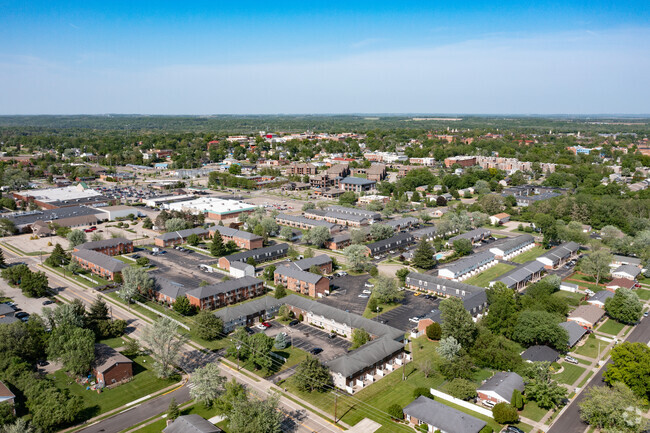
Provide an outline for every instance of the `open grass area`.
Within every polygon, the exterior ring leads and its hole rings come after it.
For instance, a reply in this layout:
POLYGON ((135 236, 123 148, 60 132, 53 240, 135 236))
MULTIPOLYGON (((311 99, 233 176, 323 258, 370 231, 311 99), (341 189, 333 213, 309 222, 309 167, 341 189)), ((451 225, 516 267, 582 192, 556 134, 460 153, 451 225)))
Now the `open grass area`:
POLYGON ((111 338, 100 340, 99 343, 104 344, 116 349, 126 344, 126 340, 121 337, 114 337, 116 338, 111 338))
POLYGON ((639 298, 645 301, 650 300, 650 290, 646 289, 638 289, 636 292, 639 298))
POLYGON ((614 336, 618 334, 625 326, 623 323, 618 322, 611 318, 608 318, 596 331, 614 336))
POLYGON ((67 389, 73 395, 77 395, 82 398, 84 405, 83 418, 88 419, 116 408, 135 400, 149 395, 180 381, 180 376, 169 379, 159 379, 149 367, 153 365, 153 359, 148 356, 138 356, 133 358, 133 368, 134 376, 132 381, 120 385, 113 389, 107 389, 100 393, 90 390, 86 390, 86 386, 78 384, 64 372, 60 370, 49 376, 60 389, 67 389))
MULTIPOLYGON (((271 351, 286 359, 284 363, 275 357, 271 367, 259 369, 256 370, 254 365, 250 362, 240 361, 240 366, 244 369, 264 378, 285 370, 296 365, 302 361, 308 356, 307 352, 301 349, 290 346, 284 349, 274 349, 271 351)), ((236 357, 227 357, 233 364, 237 364, 237 360, 236 357)), ((224 339, 226 347, 230 341, 224 339)))
POLYGON ((385 313, 400 306, 400 303, 378 303, 377 305, 379 311, 368 309, 368 303, 362 317, 372 319, 376 317, 381 314, 385 313))
POLYGON ((488 287, 490 282, 494 280, 501 275, 515 268, 514 266, 503 263, 499 263, 475 276, 463 281, 464 283, 481 287, 488 287))
MULTIPOLYGON (((596 359, 598 355, 599 347, 599 342, 592 333, 588 338, 583 345, 573 351, 579 355, 580 355, 596 359)), ((602 353, 607 345, 608 344, 604 342, 600 342, 600 349, 602 353)))
POLYGON ((516 263, 524 263, 535 259, 541 255, 545 252, 544 247, 536 246, 531 249, 525 252, 518 255, 511 260, 516 263))
POLYGON ((552 296, 561 299, 565 299, 570 306, 578 306, 584 295, 579 293, 575 293, 564 291, 559 291, 552 294, 552 296))
POLYGON ((540 421, 543 417, 548 411, 548 410, 539 407, 536 402, 531 400, 526 403, 524 409, 519 412, 520 416, 536 421, 540 421))
POLYGON ((578 365, 571 364, 567 362, 562 363, 563 368, 562 372, 554 376, 554 379, 561 383, 568 385, 573 385, 584 372, 585 368, 578 365))

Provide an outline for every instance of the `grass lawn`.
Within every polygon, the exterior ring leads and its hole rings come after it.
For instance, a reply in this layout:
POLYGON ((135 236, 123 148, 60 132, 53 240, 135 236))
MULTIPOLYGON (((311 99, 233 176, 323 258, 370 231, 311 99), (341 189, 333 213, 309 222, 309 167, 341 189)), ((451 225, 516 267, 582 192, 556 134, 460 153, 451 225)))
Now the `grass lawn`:
POLYGON ((616 336, 625 326, 625 325, 610 318, 609 317, 597 330, 597 331, 611 335, 616 336))
MULTIPOLYGON (((271 368, 262 368, 256 370, 254 365, 250 362, 240 361, 241 368, 249 371, 261 377, 267 377, 291 367, 299 363, 307 357, 308 355, 306 351, 296 348, 290 346, 284 349, 274 349, 271 351, 287 359, 283 364, 279 359, 274 358, 271 368)), ((237 360, 236 357, 227 357, 233 364, 237 364, 237 360)), ((228 339, 224 339, 227 347, 229 342, 228 339)))
POLYGON ((577 387, 582 388, 587 382, 591 377, 594 374, 593 371, 590 371, 577 386, 577 387))
POLYGON ((530 401, 525 404, 525 406, 523 410, 519 412, 521 416, 536 421, 540 421, 543 417, 548 411, 548 410, 539 407, 535 401, 530 401))
MULTIPOLYGON (((580 355, 596 359, 598 355, 599 348, 599 344, 597 340, 592 333, 588 338, 583 345, 573 351, 579 355, 580 355)), ((600 342, 601 352, 608 344, 604 342, 600 342)))
POLYGON ((479 274, 464 281, 464 283, 481 287, 488 287, 489 283, 501 275, 509 271, 515 267, 504 263, 500 263, 486 270, 479 274))
POLYGON ((116 349, 126 344, 126 340, 121 337, 116 337, 114 338, 104 339, 99 341, 99 343, 104 344, 116 349))
POLYGON ((382 314, 400 306, 400 303, 388 303, 390 304, 382 303, 378 303, 379 314, 376 310, 370 310, 367 303, 366 308, 363 314, 363 317, 371 319, 376 317, 380 314, 382 314))
POLYGON ((134 377, 132 381, 121 385, 113 389, 109 389, 99 393, 90 390, 86 390, 86 386, 78 384, 64 372, 60 370, 47 377, 52 378, 60 389, 68 389, 72 395, 78 395, 83 399, 84 405, 83 417, 87 419, 119 407, 129 402, 154 393, 179 381, 179 376, 169 379, 159 379, 148 367, 153 365, 153 359, 148 356, 138 356, 133 359, 134 377))
POLYGON ((524 263, 535 259, 541 255, 545 252, 544 247, 536 246, 531 249, 525 252, 518 255, 512 259, 513 262, 518 263, 524 263))
POLYGON ((575 382, 586 369, 583 367, 565 362, 563 362, 562 365, 565 369, 560 373, 555 375, 554 377, 558 382, 569 385, 573 385, 575 382))
POLYGON ((558 298, 567 300, 568 305, 577 307, 584 296, 583 294, 563 291, 559 291, 552 294, 552 296, 558 298))
POLYGON ((636 292, 639 298, 646 301, 649 300, 650 300, 650 290, 646 289, 638 289, 636 292))

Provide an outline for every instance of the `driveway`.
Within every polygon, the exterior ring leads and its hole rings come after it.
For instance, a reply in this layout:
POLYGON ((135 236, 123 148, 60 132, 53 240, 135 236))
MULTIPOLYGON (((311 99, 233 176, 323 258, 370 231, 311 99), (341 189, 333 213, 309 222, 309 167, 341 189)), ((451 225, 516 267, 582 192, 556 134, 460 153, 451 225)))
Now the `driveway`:
POLYGON ((158 275, 188 286, 198 286, 199 281, 204 280, 212 284, 222 280, 223 275, 219 273, 210 273, 204 272, 199 269, 199 264, 214 264, 219 260, 215 258, 210 258, 198 253, 181 252, 172 248, 167 248, 165 254, 153 256, 142 252, 138 252, 141 256, 149 258, 151 264, 158 268, 150 272, 153 275, 158 275))
POLYGON ((388 325, 406 331, 410 330, 418 324, 409 321, 409 318, 416 316, 423 316, 429 314, 432 310, 437 308, 441 299, 426 299, 424 295, 414 296, 414 292, 406 291, 406 295, 401 305, 394 309, 379 315, 375 320, 382 320, 388 325))
POLYGON ((370 279, 370 275, 351 276, 346 274, 346 276, 333 278, 332 283, 334 288, 329 296, 318 300, 318 301, 342 310, 347 312, 351 312, 360 315, 364 313, 369 298, 364 297, 360 298, 359 296, 365 288, 364 284, 370 279))

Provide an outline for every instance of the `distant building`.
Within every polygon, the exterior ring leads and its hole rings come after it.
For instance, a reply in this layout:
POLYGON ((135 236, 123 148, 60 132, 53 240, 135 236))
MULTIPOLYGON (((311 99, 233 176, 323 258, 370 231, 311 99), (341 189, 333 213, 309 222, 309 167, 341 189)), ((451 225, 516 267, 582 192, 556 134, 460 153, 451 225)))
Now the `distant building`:
POLYGON ((317 168, 313 164, 307 163, 292 163, 286 170, 286 175, 313 175, 317 174, 317 168))
POLYGON ((510 215, 506 213, 500 213, 492 216, 490 216, 490 220, 491 224, 496 225, 502 225, 510 220, 510 215))
POLYGON ((399 233, 393 237, 372 243, 366 245, 367 251, 367 255, 372 256, 383 254, 391 250, 402 250, 412 244, 414 239, 411 233, 399 233))
POLYGON ((109 199, 96 190, 84 187, 81 183, 74 186, 69 186, 58 188, 54 188, 30 190, 24 190, 13 193, 14 198, 28 203, 32 203, 44 209, 56 209, 66 207, 72 207, 86 205, 108 204, 109 199))
POLYGON ((238 327, 248 326, 252 326, 256 320, 262 321, 270 319, 278 313, 280 306, 284 303, 270 296, 264 296, 259 298, 255 299, 232 306, 228 306, 213 312, 214 315, 222 320, 224 325, 223 333, 229 333, 233 331, 238 327))
POLYGON ((487 251, 483 251, 457 260, 446 265, 443 268, 439 269, 438 275, 443 278, 458 281, 464 280, 484 271, 489 268, 498 264, 498 261, 493 253, 487 251))
POLYGON ((351 238, 349 233, 342 233, 337 235, 336 235, 331 238, 327 241, 326 241, 324 247, 334 251, 338 251, 343 249, 351 245, 351 238))
POLYGON ((580 248, 579 244, 575 242, 567 242, 565 243, 553 248, 535 259, 545 265, 545 269, 556 269, 562 266, 571 260, 577 258, 578 252, 580 248))
POLYGON ((219 267, 227 271, 230 269, 230 264, 236 261, 247 262, 250 257, 257 263, 275 260, 286 256, 289 248, 288 244, 283 243, 261 248, 242 252, 219 258, 219 267))
POLYGON ((346 177, 340 181, 341 189, 345 191, 349 191, 357 193, 361 193, 369 191, 374 190, 376 185, 376 181, 372 180, 354 177, 346 177))
POLYGON ((154 244, 159 247, 165 247, 182 244, 186 243, 189 236, 195 234, 201 239, 205 239, 209 237, 209 231, 201 227, 196 227, 198 228, 186 229, 172 232, 168 232, 158 236, 154 238, 154 244))
POLYGON ((449 168, 456 164, 460 165, 462 167, 469 167, 477 165, 477 158, 473 156, 458 156, 456 157, 451 157, 444 159, 444 163, 447 168, 449 168))
POLYGON ((211 310, 263 295, 265 291, 263 281, 253 277, 247 276, 241 278, 224 281, 214 284, 198 287, 187 292, 186 295, 192 305, 202 310, 207 309, 211 310))
POLYGON ((217 231, 221 236, 224 243, 232 241, 236 244, 238 248, 250 250, 263 247, 263 239, 262 237, 249 232, 244 231, 223 226, 216 225, 208 228, 209 237, 213 238, 217 231))
POLYGON ((366 175, 367 179, 373 181, 377 182, 381 181, 385 179, 387 175, 386 164, 372 164, 371 167, 366 170, 366 175))

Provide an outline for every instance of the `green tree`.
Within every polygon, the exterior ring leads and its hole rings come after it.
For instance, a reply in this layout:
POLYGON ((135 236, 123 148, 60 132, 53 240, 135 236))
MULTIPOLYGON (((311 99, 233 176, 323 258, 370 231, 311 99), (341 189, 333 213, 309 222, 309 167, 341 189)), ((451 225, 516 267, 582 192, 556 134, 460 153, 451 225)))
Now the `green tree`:
POLYGON ((431 269, 436 266, 437 262, 435 255, 435 251, 433 247, 426 241, 422 240, 414 251, 413 256, 412 262, 414 266, 424 269, 431 269))
POLYGON ((294 238, 293 237, 293 230, 291 227, 285 226, 280 229, 280 234, 279 232, 280 237, 281 237, 286 240, 289 241, 294 238))
POLYGON ((378 302, 376 298, 377 297, 371 296, 367 304, 367 309, 372 312, 375 313, 377 313, 378 307, 378 302))
POLYGON ((181 218, 171 218, 165 221, 165 228, 166 232, 174 232, 184 230, 188 228, 188 223, 185 219, 181 218))
POLYGON ((585 398, 579 403, 581 419, 590 425, 609 432, 632 433, 640 433, 646 430, 648 423, 643 416, 643 404, 635 394, 622 383, 614 383, 613 387, 597 386, 590 387, 586 392, 585 398))
POLYGON ((179 360, 182 346, 185 344, 187 337, 178 333, 178 326, 168 318, 164 317, 157 320, 153 325, 148 325, 143 329, 142 340, 149 348, 154 356, 154 368, 158 376, 162 378, 169 378, 174 372, 173 365, 179 360))
POLYGON ((624 383, 630 389, 640 398, 647 400, 650 399, 650 349, 646 344, 638 343, 625 342, 612 348, 611 356, 612 364, 610 364, 604 374, 605 381, 612 385, 618 382, 624 383))
POLYGON ((210 252, 213 256, 218 257, 224 256, 227 252, 223 242, 223 239, 220 233, 215 232, 210 247, 210 252))
POLYGON ((641 317, 643 308, 643 304, 640 300, 636 293, 629 289, 625 288, 618 288, 613 297, 606 300, 605 305, 605 310, 610 317, 620 322, 628 324, 635 324, 641 317))
POLYGON ((461 345, 453 336, 449 336, 440 340, 440 342, 436 350, 437 354, 442 358, 447 361, 452 361, 458 357, 461 353, 463 349, 461 345))
POLYGON ((559 321, 553 314, 543 311, 526 310, 521 312, 518 317, 512 333, 512 339, 526 345, 548 344, 561 351, 565 351, 568 344, 568 334, 566 330, 559 326, 559 321))
POLYGON ((191 304, 189 300, 186 295, 178 296, 173 304, 173 309, 177 312, 185 316, 192 315, 196 313, 196 307, 191 304))
POLYGON ((40 272, 30 272, 25 274, 21 280, 20 285, 21 290, 25 296, 37 298, 45 296, 47 294, 49 286, 49 282, 47 277, 44 272, 38 271, 40 272))
POLYGON ((396 232, 390 225, 386 224, 373 224, 370 229, 370 234, 372 238, 376 241, 387 239, 391 237, 396 232))
POLYGON ((406 278, 410 272, 411 271, 407 268, 402 268, 397 271, 396 272, 395 274, 399 281, 400 281, 401 285, 404 285, 405 283, 406 278))
POLYGON ((3 250, 1 248, 0 251, 0 267, 2 267, 6 266, 6 263, 3 250))
POLYGON ((477 365, 502 371, 513 371, 518 369, 521 365, 523 361, 520 355, 520 346, 501 335, 496 335, 491 332, 485 327, 479 327, 479 333, 471 350, 471 354, 477 365))
POLYGON ((212 313, 206 310, 201 310, 194 319, 194 329, 198 337, 208 341, 219 339, 223 332, 223 321, 212 313))
POLYGON ((87 323, 91 328, 96 329, 100 322, 109 320, 109 311, 108 307, 106 303, 101 297, 102 296, 97 296, 91 305, 89 311, 86 316, 87 323))
POLYGON ((453 336, 464 348, 470 348, 476 338, 477 330, 475 323, 473 322, 471 314, 464 308, 463 302, 460 298, 451 297, 440 302, 439 308, 441 312, 441 320, 442 336, 445 337, 453 336))
POLYGON ((351 244, 355 245, 364 243, 367 239, 368 235, 368 232, 366 228, 360 228, 362 229, 357 229, 351 230, 350 234, 350 238, 351 244))
POLYGON ((523 372, 528 380, 525 380, 525 394, 528 400, 534 400, 539 407, 546 409, 559 406, 567 394, 567 389, 558 384, 557 382, 551 379, 550 363, 546 362, 533 362, 526 365, 523 372))
POLYGON ((241 166, 238 164, 231 164, 229 167, 228 172, 233 175, 240 175, 241 173, 241 166))
POLYGON ((458 239, 453 242, 453 248, 458 256, 465 256, 471 254, 473 247, 471 241, 468 239, 458 239))
POLYGON ((170 401, 167 411, 167 419, 172 420, 173 420, 177 419, 180 415, 181 414, 179 406, 177 403, 175 398, 173 397, 170 401))
POLYGON ((128 267, 122 270, 122 279, 123 279, 121 288, 118 292, 118 295, 128 303, 132 299, 139 293, 147 296, 153 287, 153 279, 144 268, 138 267, 128 267))
POLYGON ((274 348, 280 350, 285 349, 288 345, 289 344, 287 340, 286 333, 282 332, 278 334, 277 334, 274 341, 274 348))
POLYGON ((0 236, 9 236, 13 235, 17 233, 17 230, 14 222, 6 218, 0 218, 0 236))
MULTIPOLYGON (((13 404, 7 401, 3 401, 5 402, 0 402, 0 426, 4 426, 6 426, 14 422, 16 418, 14 413, 14 409, 13 404)), ((0 427, 0 431, 2 431, 1 427, 0 427)))
POLYGON ((234 432, 243 433, 278 433, 282 432, 281 423, 285 416, 278 408, 279 398, 275 395, 260 401, 256 399, 253 401, 245 399, 238 399, 233 401, 230 412, 228 413, 229 429, 234 432))
POLYGON ((218 399, 212 404, 216 409, 218 414, 222 415, 226 415, 231 412, 233 404, 238 401, 244 401, 247 399, 247 395, 245 387, 233 378, 231 381, 225 383, 224 387, 224 391, 218 399))
POLYGON ((469 400, 475 398, 477 395, 476 385, 472 382, 466 379, 456 378, 451 381, 446 385, 446 389, 448 393, 454 397, 458 398, 462 400, 469 400))
POLYGON ((323 226, 317 226, 308 231, 303 235, 303 239, 310 244, 320 248, 329 240, 331 236, 328 228, 323 226))
POLYGON ((307 356, 296 368, 296 372, 292 378, 293 382, 298 390, 305 392, 323 392, 327 391, 333 387, 333 381, 329 369, 316 358, 312 356, 307 356))
POLYGON ((187 237, 187 243, 192 246, 195 246, 199 244, 200 240, 199 236, 197 234, 193 233, 187 237))
POLYGON ((365 329, 361 328, 355 328, 352 332, 352 344, 351 348, 352 350, 360 347, 367 343, 370 339, 370 335, 365 329))
POLYGON ((404 292, 398 290, 395 279, 385 276, 381 275, 376 278, 375 286, 373 290, 373 296, 381 303, 391 303, 398 302, 404 298, 404 292))
POLYGON ((581 259, 580 264, 580 269, 588 275, 592 276, 596 279, 596 283, 599 284, 602 278, 608 275, 610 270, 609 266, 613 259, 612 253, 605 249, 601 249, 593 252, 581 259))
POLYGON ((142 227, 145 229, 152 229, 153 227, 153 223, 150 217, 146 217, 143 221, 142 227))
POLYGON ((517 313, 517 308, 515 300, 514 290, 510 289, 502 282, 497 282, 486 292, 489 306, 489 314, 483 318, 482 323, 494 333, 510 336, 516 321, 517 313))
POLYGON ((367 247, 360 245, 350 245, 343 250, 343 253, 347 259, 348 263, 353 270, 358 272, 367 269, 369 263, 369 259, 367 255, 368 251, 367 247))
POLYGON ((274 274, 276 270, 277 269, 275 265, 269 265, 264 269, 263 274, 264 279, 268 281, 274 281, 274 274))
POLYGON ((495 421, 500 424, 504 424, 515 423, 519 421, 518 413, 516 408, 509 404, 504 402, 496 404, 492 409, 493 415, 495 421))
POLYGON ((64 266, 70 261, 66 254, 62 246, 58 243, 56 243, 54 249, 50 255, 45 261, 46 264, 53 267, 64 266))
POLYGON ((253 334, 249 339, 250 353, 249 361, 252 362, 256 369, 264 368, 269 369, 273 366, 273 360, 269 355, 273 347, 274 339, 271 338, 262 333, 253 334))
POLYGON ((48 358, 62 362, 66 370, 76 375, 83 375, 89 371, 92 362, 95 358, 94 349, 95 335, 91 330, 70 326, 62 326, 52 330, 48 345, 48 358))
POLYGON ((147 266, 150 262, 149 258, 145 257, 140 257, 136 260, 136 264, 139 266, 143 267, 147 266))
POLYGON ((3 426, 2 431, 4 433, 38 433, 38 431, 33 425, 29 424, 29 422, 22 418, 18 418, 11 424, 3 426))
POLYGON ((340 205, 345 206, 350 206, 350 207, 354 206, 357 200, 357 197, 355 193, 350 191, 347 191, 340 195, 338 201, 340 205))
POLYGON ((387 409, 387 413, 394 419, 398 420, 402 420, 404 418, 403 409, 399 404, 391 404, 387 409))
POLYGON ((71 247, 75 247, 86 242, 87 241, 85 232, 81 230, 77 229, 70 231, 67 235, 67 239, 69 242, 71 247))
POLYGON ((282 285, 278 285, 275 290, 274 293, 274 297, 277 299, 281 299, 288 295, 287 294, 285 287, 282 285))
POLYGON ((524 402, 523 397, 521 393, 518 389, 514 389, 511 398, 511 404, 518 410, 522 410, 524 407, 524 402))
POLYGON ((225 391, 224 386, 226 382, 226 378, 220 375, 220 371, 216 363, 209 363, 194 370, 190 379, 190 396, 197 401, 202 403, 206 407, 210 407, 225 391))
POLYGON ((426 334, 429 339, 434 340, 440 340, 442 334, 442 330, 440 325, 436 322, 433 322, 433 323, 427 326, 426 329, 426 334))

